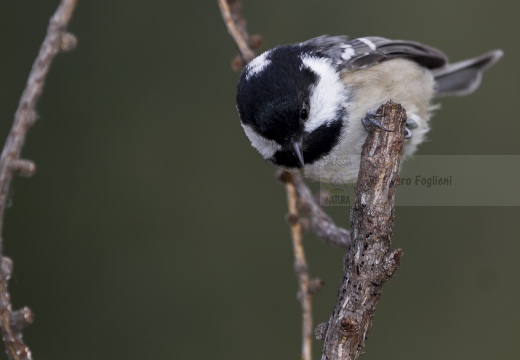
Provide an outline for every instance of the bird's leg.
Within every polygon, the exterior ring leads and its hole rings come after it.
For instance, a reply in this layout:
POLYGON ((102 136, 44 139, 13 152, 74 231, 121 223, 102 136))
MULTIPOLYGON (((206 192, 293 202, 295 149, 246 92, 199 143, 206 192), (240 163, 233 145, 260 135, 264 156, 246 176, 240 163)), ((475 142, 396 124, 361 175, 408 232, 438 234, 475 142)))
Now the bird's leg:
MULTIPOLYGON (((382 125, 379 119, 383 115, 378 115, 374 112, 368 112, 364 118, 362 118, 362 122, 365 128, 368 132, 372 132, 373 126, 386 131, 392 131, 382 125)), ((408 117, 406 122, 404 139, 411 139, 412 137, 411 129, 413 129, 418 126, 416 122, 412 119, 408 117)))
POLYGON ((374 112, 368 112, 365 117, 361 119, 362 122, 365 128, 368 132, 372 132, 374 127, 387 131, 391 131, 391 130, 383 126, 380 121, 379 118, 383 117, 382 115, 378 115, 374 112))
POLYGON ((418 125, 415 120, 414 121, 411 117, 407 117, 406 123, 405 126, 405 134, 404 138, 407 139, 413 138, 412 137, 411 129, 414 129, 418 127, 418 125))

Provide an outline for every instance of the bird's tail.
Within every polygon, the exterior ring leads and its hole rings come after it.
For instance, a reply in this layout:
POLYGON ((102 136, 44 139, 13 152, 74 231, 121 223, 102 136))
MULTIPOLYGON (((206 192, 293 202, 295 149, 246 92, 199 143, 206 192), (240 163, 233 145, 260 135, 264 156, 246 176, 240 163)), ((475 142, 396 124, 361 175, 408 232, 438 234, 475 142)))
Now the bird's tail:
POLYGON ((436 83, 436 96, 443 96, 454 95, 461 96, 469 94, 476 90, 480 84, 483 72, 493 65, 503 56, 503 50, 494 50, 474 58, 446 65, 445 67, 434 69, 432 70, 436 83))

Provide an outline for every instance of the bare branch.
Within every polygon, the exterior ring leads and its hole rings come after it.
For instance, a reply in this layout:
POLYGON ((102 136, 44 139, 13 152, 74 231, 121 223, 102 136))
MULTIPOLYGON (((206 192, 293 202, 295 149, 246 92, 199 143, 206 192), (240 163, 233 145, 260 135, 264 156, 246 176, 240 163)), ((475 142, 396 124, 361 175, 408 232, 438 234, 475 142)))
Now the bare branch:
POLYGON ((36 118, 35 106, 41 95, 45 80, 53 60, 59 51, 72 49, 75 43, 68 34, 64 37, 66 27, 70 20, 78 0, 63 0, 50 20, 46 36, 42 44, 38 55, 34 63, 25 88, 22 94, 12 127, 5 144, 0 159, 0 259, 1 263, 0 270, 0 326, 8 358, 12 360, 20 360, 31 359, 31 353, 28 347, 23 343, 21 329, 32 321, 33 316, 29 309, 25 308, 18 312, 13 312, 7 285, 12 269, 12 263, 10 259, 3 257, 3 240, 2 236, 3 222, 10 185, 15 173, 28 176, 34 174, 35 166, 30 160, 21 160, 20 155, 25 139, 28 130, 34 122, 36 118))
POLYGON ((346 249, 350 246, 351 240, 351 236, 349 231, 343 228, 336 226, 332 219, 322 209, 309 189, 300 177, 294 176, 294 184, 297 192, 299 205, 302 210, 309 218, 311 227, 313 231, 320 241, 327 244, 346 249))
MULTIPOLYGON (((294 267, 299 286, 298 296, 302 309, 302 347, 301 356, 302 360, 311 360, 311 351, 313 326, 312 313, 312 296, 323 287, 323 282, 319 279, 310 279, 302 241, 303 222, 298 211, 302 208, 309 218, 312 227, 322 241, 344 248, 349 246, 350 236, 348 231, 336 227, 330 218, 321 209, 312 196, 310 191, 298 177, 283 171, 279 171, 276 176, 285 184, 289 211, 287 218, 291 228, 291 235, 295 260, 294 267)), ((241 13, 241 3, 237 0, 218 0, 219 6, 228 31, 233 38, 240 52, 239 56, 232 61, 232 67, 237 71, 254 58, 254 50, 261 46, 261 36, 250 36, 246 29, 246 23, 241 13)))
POLYGON ((18 108, 15 114, 14 122, 11 130, 9 134, 0 159, 0 230, 1 230, 3 215, 9 188, 13 173, 10 169, 10 164, 18 158, 25 140, 26 133, 35 120, 35 107, 38 100, 41 95, 45 79, 55 56, 60 50, 65 28, 71 18, 72 12, 76 4, 76 0, 63 0, 50 21, 47 34, 42 44, 38 55, 34 63, 28 79, 26 87, 22 94, 18 108))
POLYGON ((308 267, 304 251, 302 239, 302 225, 299 220, 297 203, 298 199, 295 184, 294 176, 290 173, 284 172, 281 178, 285 185, 287 194, 288 210, 289 210, 288 219, 290 224, 293 249, 295 259, 294 266, 294 270, 298 280, 299 287, 298 296, 302 309, 302 341, 301 360, 311 360, 311 351, 313 327, 312 310, 312 295, 315 290, 311 292, 311 287, 317 287, 309 278, 308 267))
POLYGON ((322 360, 352 360, 357 359, 363 353, 367 336, 377 304, 381 296, 383 284, 392 277, 399 266, 402 251, 390 249, 394 218, 394 202, 400 161, 402 154, 406 113, 400 105, 389 102, 379 108, 378 115, 382 116, 382 125, 392 131, 386 131, 376 128, 368 137, 363 147, 360 170, 356 187, 356 201, 351 212, 352 236, 352 244, 344 259, 344 276, 339 288, 337 301, 327 327, 322 360))
POLYGON ((11 167, 14 173, 23 177, 29 177, 33 176, 36 171, 36 165, 30 160, 20 159, 16 159, 11 162, 11 167))
POLYGON ((218 0, 219 5, 223 19, 225 23, 229 33, 232 37, 239 51, 239 54, 237 58, 233 59, 232 66, 234 70, 239 70, 256 56, 254 50, 256 50, 261 46, 262 40, 261 36, 255 35, 250 36, 246 28, 246 22, 242 15, 242 7, 239 0, 218 0))
POLYGON ((27 307, 25 307, 21 309, 13 312, 11 318, 11 325, 14 330, 19 332, 20 331, 25 327, 28 325, 32 324, 34 320, 34 315, 32 311, 32 310, 27 307))

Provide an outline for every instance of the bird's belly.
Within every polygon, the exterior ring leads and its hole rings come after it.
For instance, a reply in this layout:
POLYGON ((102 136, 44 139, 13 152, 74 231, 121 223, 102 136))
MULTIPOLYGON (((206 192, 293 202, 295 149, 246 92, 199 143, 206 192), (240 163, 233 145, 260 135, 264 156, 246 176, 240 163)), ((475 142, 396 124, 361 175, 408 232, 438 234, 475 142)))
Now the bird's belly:
POLYGON ((364 127, 361 120, 367 113, 376 111, 381 105, 389 100, 402 105, 406 110, 408 119, 412 119, 416 126, 411 130, 412 138, 405 140, 405 144, 403 160, 416 151, 418 145, 424 141, 425 136, 429 129, 428 122, 433 108, 430 104, 434 94, 434 80, 430 72, 411 61, 404 59, 393 59, 369 68, 346 73, 341 76, 350 95, 347 107, 347 115, 340 142, 330 153, 312 164, 305 165, 304 175, 314 180, 325 182, 337 181, 339 177, 343 178, 345 183, 356 183, 360 161, 361 148, 367 136, 367 132, 364 127))

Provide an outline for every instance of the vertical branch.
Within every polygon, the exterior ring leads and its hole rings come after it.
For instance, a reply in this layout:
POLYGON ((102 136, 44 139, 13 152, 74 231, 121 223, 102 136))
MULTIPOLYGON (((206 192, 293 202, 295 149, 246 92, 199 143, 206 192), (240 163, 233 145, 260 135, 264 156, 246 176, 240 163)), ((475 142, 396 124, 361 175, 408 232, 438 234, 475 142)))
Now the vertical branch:
MULTIPOLYGON (((288 220, 290 224, 293 249, 295 259, 294 268, 299 283, 298 298, 302 308, 302 341, 301 360, 311 360, 312 330, 312 295, 322 287, 321 279, 310 280, 302 240, 303 227, 299 217, 298 207, 300 198, 299 192, 304 192, 308 199, 307 204, 313 204, 309 208, 314 208, 318 207, 311 198, 310 193, 303 183, 295 181, 294 176, 286 172, 281 172, 278 177, 285 184, 289 211, 288 220)), ((241 4, 239 0, 218 0, 221 13, 229 33, 232 37, 239 51, 239 56, 232 61, 233 69, 238 70, 254 58, 254 50, 260 47, 262 39, 258 36, 250 36, 246 29, 246 24, 241 12, 241 4)), ((312 224, 322 228, 327 226, 337 232, 337 228, 330 226, 331 220, 320 212, 320 216, 310 216, 312 224)), ((343 237, 336 244, 344 245, 343 241, 345 233, 343 232, 343 237)), ((324 234, 330 235, 331 231, 327 229, 324 234)))
POLYGON ((398 268, 402 253, 400 249, 394 250, 390 248, 393 229, 395 191, 398 180, 398 170, 403 148, 404 128, 407 114, 400 105, 389 102, 380 107, 378 111, 383 126, 391 131, 386 131, 376 128, 368 137, 363 147, 360 170, 356 187, 356 200, 351 212, 352 234, 352 243, 344 258, 344 276, 339 288, 337 301, 327 328, 322 360, 330 359, 355 360, 364 352, 365 343, 378 302, 381 296, 383 284, 390 279, 398 268))
POLYGON ((279 176, 285 185, 287 194, 288 210, 288 221, 290 225, 292 242, 295 261, 294 262, 294 270, 298 280, 299 289, 298 292, 298 299, 302 308, 302 339, 301 360, 311 360, 312 338, 313 327, 312 310, 312 299, 313 291, 311 291, 311 285, 309 277, 307 261, 306 261, 302 239, 302 232, 303 228, 298 213, 298 196, 293 175, 287 172, 284 172, 279 176))
POLYGON ((42 44, 38 55, 34 63, 25 88, 23 92, 15 115, 14 122, 3 149, 0 161, 0 231, 2 230, 3 222, 3 217, 9 189, 13 175, 13 171, 16 167, 16 162, 19 158, 21 150, 23 146, 27 132, 36 119, 35 106, 41 95, 46 77, 50 68, 52 62, 57 53, 62 49, 62 45, 70 46, 69 39, 69 35, 64 37, 66 27, 72 15, 73 10, 76 4, 76 0, 63 0, 53 16, 50 20, 46 36, 42 44))
POLYGON ((31 353, 28 347, 23 343, 21 330, 26 325, 32 322, 32 312, 27 308, 17 311, 13 311, 7 285, 12 269, 12 261, 3 256, 3 242, 2 233, 4 220, 5 208, 7 203, 9 190, 14 174, 29 176, 35 172, 35 166, 31 161, 20 159, 20 154, 25 141, 26 134, 36 118, 35 106, 41 95, 44 83, 52 62, 58 52, 72 49, 76 43, 74 36, 65 32, 66 27, 70 20, 77 1, 73 0, 63 0, 50 20, 46 36, 31 70, 26 86, 23 92, 15 115, 13 124, 3 149, 0 159, 0 328, 5 345, 7 355, 10 360, 20 360, 31 359, 31 353))

